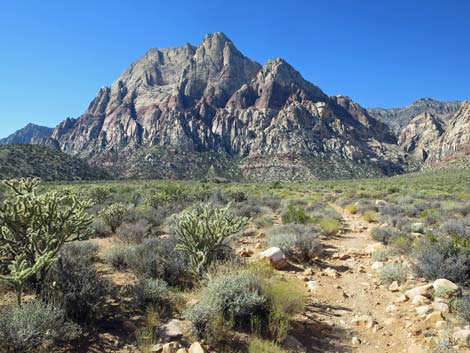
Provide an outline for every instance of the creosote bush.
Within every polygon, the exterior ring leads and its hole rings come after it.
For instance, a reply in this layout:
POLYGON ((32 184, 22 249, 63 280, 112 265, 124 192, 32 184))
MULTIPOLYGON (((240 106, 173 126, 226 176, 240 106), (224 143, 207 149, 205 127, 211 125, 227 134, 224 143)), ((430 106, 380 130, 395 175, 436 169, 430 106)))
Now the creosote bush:
POLYGON ((318 223, 322 230, 325 235, 332 236, 337 235, 341 227, 341 223, 339 220, 332 218, 321 218, 318 223))
POLYGON ((274 342, 257 338, 254 339, 249 342, 248 353, 286 353, 286 351, 282 349, 279 345, 274 342))
POLYGON ((301 224, 305 224, 312 223, 312 220, 310 216, 305 212, 304 208, 300 205, 298 205, 290 204, 287 209, 282 215, 282 222, 285 224, 294 223, 301 224))
POLYGON ((134 287, 134 292, 138 303, 143 309, 150 305, 155 308, 163 311, 168 304, 169 298, 169 289, 167 284, 164 280, 156 279, 142 278, 138 282, 134 287))
POLYGON ((288 224, 286 225, 278 226, 271 228, 268 237, 268 242, 269 246, 280 248, 288 257, 300 261, 308 261, 315 256, 318 255, 321 250, 321 245, 318 238, 319 230, 317 227, 313 226, 297 224, 288 224))
POLYGON ((377 222, 379 219, 379 215, 376 211, 370 210, 366 210, 362 215, 364 219, 365 220, 370 223, 377 222))
POLYGON ((409 271, 409 267, 399 262, 392 263, 388 263, 381 269, 380 274, 380 279, 383 284, 390 284, 395 281, 399 283, 403 283, 405 281, 409 271))
POLYGON ((76 338, 80 330, 78 326, 66 321, 64 311, 58 307, 37 300, 24 303, 20 306, 15 306, 9 307, 0 311, 0 347, 3 352, 19 352, 30 353, 39 351, 39 347, 44 345, 47 342, 52 343, 76 338))

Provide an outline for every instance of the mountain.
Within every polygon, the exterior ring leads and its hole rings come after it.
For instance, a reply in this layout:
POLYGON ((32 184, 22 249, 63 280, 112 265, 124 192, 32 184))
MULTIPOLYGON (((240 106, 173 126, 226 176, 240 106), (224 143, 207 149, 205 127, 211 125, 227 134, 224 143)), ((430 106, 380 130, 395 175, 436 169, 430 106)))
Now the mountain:
POLYGON ((222 177, 260 181, 279 180, 311 180, 321 178, 367 177, 400 173, 412 167, 398 146, 396 138, 387 125, 372 117, 366 109, 345 96, 329 97, 318 87, 304 79, 301 74, 283 59, 272 59, 262 66, 243 55, 223 33, 208 34, 198 46, 187 44, 181 47, 166 49, 152 49, 126 69, 110 87, 102 87, 83 115, 75 119, 67 119, 57 126, 47 143, 57 146, 64 152, 87 159, 90 163, 108 168, 119 175, 128 177, 197 178, 213 173, 222 177))
POLYGON ((445 102, 439 101, 429 98, 423 98, 417 100, 410 105, 402 108, 392 108, 388 109, 382 108, 372 108, 368 109, 369 114, 375 118, 384 122, 387 124, 398 134, 405 128, 412 119, 424 113, 430 113, 436 118, 445 122, 460 109, 462 102, 460 101, 453 101, 445 102))
POLYGON ((59 151, 45 146, 37 145, 2 145, 0 148, 0 179, 7 179, 23 177, 38 177, 44 180, 50 181, 55 180, 86 180, 106 178, 108 174, 99 168, 92 168, 86 162, 75 157, 70 156, 59 151))
POLYGON ((0 140, 0 145, 11 144, 25 144, 38 143, 42 140, 51 137, 54 129, 42 126, 37 125, 30 123, 23 128, 15 132, 7 137, 0 140))
POLYGON ((440 138, 445 130, 445 123, 434 115, 430 113, 426 112, 413 118, 401 132, 398 138, 398 143, 401 148, 419 161, 424 162, 428 157, 430 152, 434 150, 440 138))
POLYGON ((467 101, 462 104, 461 108, 452 118, 448 123, 445 131, 437 142, 435 148, 430 152, 429 156, 426 160, 425 166, 427 167, 436 165, 440 163, 444 163, 466 157, 470 154, 470 101, 467 101))

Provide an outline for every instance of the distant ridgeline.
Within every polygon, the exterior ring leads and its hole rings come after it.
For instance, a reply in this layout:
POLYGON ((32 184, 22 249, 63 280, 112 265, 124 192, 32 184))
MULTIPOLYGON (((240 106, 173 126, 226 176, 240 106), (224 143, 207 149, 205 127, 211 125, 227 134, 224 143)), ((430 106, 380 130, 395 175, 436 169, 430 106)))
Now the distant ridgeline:
POLYGON ((30 125, 2 141, 6 143, 31 143, 51 146, 65 153, 82 158, 91 164, 102 167, 121 177, 170 178, 198 179, 210 175, 232 180, 257 181, 335 179, 393 175, 416 170, 442 162, 468 142, 464 137, 454 144, 451 137, 468 130, 468 110, 463 102, 441 102, 430 99, 421 99, 404 108, 367 110, 346 96, 328 96, 318 87, 304 79, 301 74, 283 59, 269 59, 263 66, 243 55, 223 33, 208 34, 198 46, 187 45, 168 49, 152 49, 128 67, 111 86, 102 88, 83 115, 75 119, 67 118, 53 130, 30 125))

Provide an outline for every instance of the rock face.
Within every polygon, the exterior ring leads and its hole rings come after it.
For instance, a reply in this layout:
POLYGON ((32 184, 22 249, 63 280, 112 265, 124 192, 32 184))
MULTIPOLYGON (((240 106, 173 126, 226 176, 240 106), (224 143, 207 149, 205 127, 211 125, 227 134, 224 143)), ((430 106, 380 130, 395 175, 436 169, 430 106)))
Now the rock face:
POLYGON ((449 122, 445 131, 439 140, 435 148, 429 155, 426 161, 426 166, 432 166, 441 162, 445 162, 467 156, 470 151, 470 101, 468 101, 463 103, 461 108, 449 122))
POLYGON ((413 118, 400 134, 398 139, 398 143, 404 151, 408 153, 418 160, 423 162, 428 158, 429 154, 436 146, 436 144, 441 136, 444 132, 445 123, 428 111, 413 118))
POLYGON ((388 109, 380 108, 372 108, 368 109, 369 114, 375 118, 384 122, 387 124, 398 134, 416 117, 426 112, 431 114, 436 118, 445 122, 456 113, 460 108, 463 102, 457 101, 443 102, 428 98, 423 98, 417 100, 408 106, 401 108, 392 108, 388 109))
POLYGON ((46 127, 33 124, 28 124, 23 128, 17 131, 4 139, 0 139, 0 145, 13 144, 29 144, 40 143, 42 140, 47 139, 52 135, 54 129, 46 127))
POLYGON ((322 90, 306 80, 290 65, 282 59, 270 60, 263 66, 244 56, 223 33, 214 33, 206 36, 198 47, 190 45, 169 49, 152 49, 122 73, 111 87, 103 87, 82 116, 77 119, 67 119, 56 127, 49 142, 58 146, 64 152, 86 158, 94 164, 108 167, 125 176, 166 177, 182 178, 207 176, 209 172, 220 176, 255 180, 305 180, 323 178, 362 177, 394 174, 408 170, 408 164, 388 126, 370 116, 367 111, 347 97, 328 97, 322 90))

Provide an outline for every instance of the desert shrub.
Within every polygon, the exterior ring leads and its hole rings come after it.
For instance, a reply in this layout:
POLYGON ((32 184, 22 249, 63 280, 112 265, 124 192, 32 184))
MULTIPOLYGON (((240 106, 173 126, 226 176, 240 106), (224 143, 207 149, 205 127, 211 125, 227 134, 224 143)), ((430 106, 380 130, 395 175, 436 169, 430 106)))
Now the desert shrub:
POLYGON ((467 237, 468 234, 467 231, 465 223, 461 220, 455 219, 449 219, 443 223, 441 227, 441 231, 446 235, 463 237, 467 237))
POLYGON ((376 211, 368 210, 369 211, 365 211, 362 215, 364 219, 365 220, 370 223, 377 222, 379 219, 379 215, 376 211))
POLYGON ((67 318, 78 323, 90 322, 100 317, 102 313, 110 286, 108 281, 101 277, 91 261, 94 252, 89 253, 96 248, 87 245, 80 247, 73 243, 63 249, 57 262, 52 266, 47 275, 42 295, 45 301, 55 303, 63 308, 67 318), (87 247, 88 251, 84 251, 87 247))
POLYGON ((127 244, 136 244, 140 243, 150 235, 151 229, 151 225, 146 219, 140 219, 133 223, 124 223, 119 226, 116 231, 116 235, 118 239, 127 244))
POLYGON ((399 262, 396 262, 387 264, 381 269, 380 274, 380 279, 383 284, 390 284, 395 281, 399 283, 403 283, 406 279, 407 275, 409 271, 409 267, 399 262))
POLYGON ((372 253, 372 257, 374 260, 383 262, 387 260, 389 255, 390 254, 386 251, 375 251, 372 253))
POLYGON ((288 225, 277 226, 271 229, 268 238, 268 244, 271 246, 280 248, 287 256, 300 261, 307 261, 319 253, 321 245, 318 239, 318 235, 319 231, 317 227, 297 224, 290 224, 288 225))
POLYGON ((111 195, 111 191, 108 187, 97 186, 95 187, 90 188, 88 193, 91 200, 96 204, 102 204, 107 200, 109 199, 111 195))
POLYGON ((464 320, 466 322, 470 322, 470 295, 464 295, 460 298, 457 298, 453 300, 452 305, 452 310, 456 312, 458 316, 464 320))
POLYGON ((418 246, 415 254, 416 262, 416 271, 419 275, 431 280, 441 278, 445 278, 457 283, 464 285, 470 285, 470 252, 466 249, 454 246, 450 240, 444 240, 437 241, 427 241, 422 243, 418 246))
POLYGON ((386 245, 390 244, 393 238, 394 237, 398 235, 398 231, 395 229, 391 227, 375 227, 371 229, 371 235, 373 239, 382 243, 386 245))
POLYGON ((227 194, 237 203, 243 202, 247 200, 247 197, 245 192, 241 190, 236 190, 227 190, 227 194))
POLYGON ((393 246, 394 252, 398 253, 399 254, 410 254, 413 250, 413 239, 410 237, 406 235, 402 234, 396 236, 391 239, 391 245, 393 246))
POLYGON ((81 262, 91 262, 96 255, 99 249, 98 244, 92 240, 88 240, 84 241, 76 241, 65 244, 60 251, 61 258, 67 258, 80 259, 81 262))
POLYGON ((341 222, 339 220, 332 218, 321 218, 318 223, 325 235, 329 235, 331 236, 336 235, 339 231, 341 226, 341 222))
POLYGON ((157 209, 162 205, 172 200, 171 195, 170 195, 165 192, 158 190, 149 190, 151 191, 147 191, 144 195, 144 198, 145 204, 149 207, 156 209, 157 209))
POLYGON ((286 351, 282 349, 279 345, 272 341, 265 340, 257 338, 255 338, 250 341, 248 349, 248 353, 285 353, 286 351))
POLYGON ((92 234, 96 237, 100 237, 102 238, 110 236, 112 233, 111 229, 105 222, 102 217, 95 217, 92 222, 91 226, 91 230, 92 234))
POLYGON ((263 212, 261 207, 259 205, 255 204, 252 202, 244 202, 236 206, 235 214, 237 215, 237 216, 249 218, 253 218, 257 216, 263 212))
POLYGON ((282 222, 285 224, 293 223, 300 224, 307 224, 312 222, 312 220, 310 216, 306 214, 305 210, 304 209, 301 205, 298 205, 290 204, 287 209, 282 215, 282 222))
POLYGON ((200 277, 217 258, 221 252, 226 248, 228 239, 242 230, 246 224, 246 218, 234 216, 231 212, 228 206, 220 209, 210 204, 202 204, 175 217, 175 224, 174 231, 178 240, 177 249, 187 257, 190 269, 196 277, 200 277))
POLYGON ((128 268, 129 264, 129 260, 135 258, 135 246, 131 245, 121 244, 115 244, 105 251, 102 256, 104 260, 115 268, 119 270, 128 268))
POLYGON ((278 196, 263 196, 259 198, 259 202, 263 205, 269 208, 274 211, 278 210, 281 204, 281 198, 278 196))
POLYGON ((254 222, 255 225, 262 228, 268 228, 272 226, 274 222, 274 218, 272 216, 268 215, 264 215, 260 217, 255 219, 254 222))
POLYGON ((46 304, 36 300, 24 303, 20 306, 10 307, 3 309, 0 313, 0 345, 3 352, 37 352, 40 346, 44 346, 47 342, 52 343, 74 338, 79 334, 79 329, 76 325, 66 322, 63 310, 50 304, 46 304))
POLYGON ((117 229, 123 222, 126 214, 128 210, 123 204, 119 203, 115 203, 101 210, 100 215, 106 224, 110 227, 112 232, 115 233, 117 229))
POLYGON ((354 214, 358 213, 359 209, 357 205, 355 204, 349 204, 345 206, 346 212, 347 210, 350 214, 354 214))
POLYGON ((245 327, 251 322, 251 318, 258 315, 262 315, 265 309, 266 299, 260 293, 260 286, 257 277, 253 274, 245 271, 229 273, 219 275, 211 279, 202 294, 201 301, 186 312, 187 319, 191 321, 195 329, 195 333, 200 337, 204 337, 207 327, 216 316, 220 314, 226 322, 230 321, 235 326, 239 328, 245 327))
POLYGON ((134 288, 134 292, 138 303, 143 309, 149 305, 153 307, 159 308, 160 311, 168 305, 168 303, 170 294, 169 290, 168 285, 164 280, 158 279, 154 279, 144 278, 139 280, 137 284, 135 284, 134 288))

